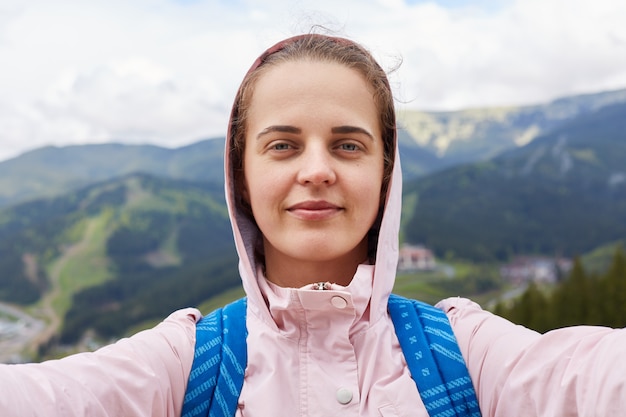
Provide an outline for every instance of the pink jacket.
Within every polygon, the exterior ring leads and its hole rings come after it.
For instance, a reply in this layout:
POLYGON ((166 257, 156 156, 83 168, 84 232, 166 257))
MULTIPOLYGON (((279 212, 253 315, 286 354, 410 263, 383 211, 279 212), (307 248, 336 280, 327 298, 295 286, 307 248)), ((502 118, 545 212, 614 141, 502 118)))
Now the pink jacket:
MULTIPOLYGON (((237 415, 248 417, 289 416, 428 416, 409 373, 386 309, 387 300, 394 283, 397 260, 401 202, 401 179, 399 159, 397 155, 381 228, 375 265, 361 265, 349 286, 332 285, 329 291, 314 291, 311 286, 297 289, 276 287, 264 279, 260 266, 255 263, 253 249, 260 232, 235 210, 232 174, 226 151, 226 188, 236 245, 240 258, 239 270, 248 299, 248 362, 237 415)), ((626 331, 595 327, 574 327, 541 335, 495 316, 466 299, 451 298, 437 304, 448 314, 470 372, 484 416, 610 416, 626 414, 626 331)), ((197 310, 187 309, 176 312, 158 326, 95 352, 75 355, 58 361, 25 365, 4 365, 0 367, 0 416, 180 416, 186 383, 193 359, 196 321, 201 317, 197 310)))

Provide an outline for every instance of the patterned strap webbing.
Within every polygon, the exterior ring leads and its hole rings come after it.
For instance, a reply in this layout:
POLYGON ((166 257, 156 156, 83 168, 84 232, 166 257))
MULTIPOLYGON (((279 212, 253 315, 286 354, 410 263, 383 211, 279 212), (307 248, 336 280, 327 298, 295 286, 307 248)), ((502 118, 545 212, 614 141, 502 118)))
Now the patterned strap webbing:
MULTIPOLYGON (((444 312, 427 304, 392 294, 389 299, 389 311, 410 372, 430 416, 434 417, 481 416, 474 389, 466 366, 447 317, 444 312)), ((201 320, 196 327, 196 350, 186 392, 182 413, 183 417, 207 416, 214 417, 234 417, 238 399, 243 383, 243 377, 247 361, 245 315, 245 297, 221 309, 215 311, 201 320)))
POLYGON ((236 411, 239 395, 243 386, 244 374, 247 362, 246 327, 246 298, 242 298, 220 309, 216 310, 198 322, 196 326, 196 341, 194 359, 187 387, 181 416, 186 417, 198 416, 223 417, 233 417, 236 411))
POLYGON ((427 304, 415 300, 411 300, 392 294, 389 299, 388 308, 404 355, 412 377, 415 381, 422 399, 430 416, 434 417, 481 416, 472 381, 446 314, 441 310, 427 304))

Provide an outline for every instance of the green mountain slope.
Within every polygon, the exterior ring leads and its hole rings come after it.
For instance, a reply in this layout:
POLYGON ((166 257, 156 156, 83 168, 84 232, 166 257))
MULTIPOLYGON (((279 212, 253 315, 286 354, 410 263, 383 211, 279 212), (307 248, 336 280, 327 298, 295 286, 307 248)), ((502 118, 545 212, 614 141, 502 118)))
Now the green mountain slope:
POLYGON ((142 174, 133 174, 88 187, 61 197, 25 203, 0 212, 0 265, 0 300, 30 305, 29 310, 49 321, 48 338, 57 332, 62 324, 62 341, 68 342, 77 340, 88 327, 107 337, 117 336, 136 323, 157 317, 162 318, 175 309, 195 305, 226 289, 239 285, 234 248, 221 186, 157 178, 142 174))
POLYGON ((489 161, 456 167, 405 186, 407 198, 417 200, 414 211, 405 215, 405 236, 408 241, 426 243, 441 255, 447 254, 475 260, 503 260, 514 254, 524 253, 563 254, 568 255, 581 254, 603 244, 626 237, 626 104, 618 104, 578 118, 518 150, 511 151, 489 161))
MULTIPOLYGON (((139 324, 161 319, 177 308, 196 305, 221 294, 238 294, 237 263, 223 197, 222 174, 222 140, 207 140, 180 149, 118 145, 98 145, 42 149, 0 164, 0 204, 38 195, 58 195, 0 209, 0 300, 24 305, 28 312, 47 321, 48 327, 40 342, 59 336, 64 343, 74 343, 89 328, 104 336, 118 337, 139 324), (150 174, 131 174, 138 169, 150 174), (219 178, 213 183, 203 181, 219 178)), ((626 237, 626 104, 600 105, 589 103, 576 118, 561 117, 561 123, 525 146, 484 161, 440 171, 450 161, 435 154, 435 150, 419 145, 402 129, 398 134, 405 178, 420 178, 405 183, 405 207, 401 233, 406 241, 427 244, 440 255, 476 261, 503 260, 516 253, 578 254, 626 237)))
POLYGON ((223 139, 209 139, 176 149, 169 149, 151 145, 128 145, 116 144, 82 145, 62 147, 45 147, 24 154, 16 158, 0 163, 0 207, 35 198, 56 196, 96 182, 107 180, 135 172, 142 172, 157 176, 195 181, 223 182, 223 139))

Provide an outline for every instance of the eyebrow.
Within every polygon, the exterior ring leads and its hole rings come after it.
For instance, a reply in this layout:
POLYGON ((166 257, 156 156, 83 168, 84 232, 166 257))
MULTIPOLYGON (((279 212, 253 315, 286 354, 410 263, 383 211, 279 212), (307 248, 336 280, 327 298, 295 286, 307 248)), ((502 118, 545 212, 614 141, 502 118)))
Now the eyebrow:
POLYGON ((375 139, 373 135, 370 132, 363 128, 355 126, 345 125, 343 126, 334 127, 330 130, 334 134, 347 134, 356 133, 363 134, 367 136, 372 140, 374 141, 375 139))
MULTIPOLYGON (((257 135, 257 139, 259 139, 263 136, 272 133, 276 132, 296 134, 301 134, 303 130, 295 126, 285 125, 273 125, 264 129, 257 135)), ((331 133, 336 134, 347 134, 356 133, 365 135, 374 141, 375 139, 371 133, 365 129, 360 127, 347 125, 344 125, 331 128, 331 133)))
POLYGON ((259 139, 263 136, 270 133, 277 132, 297 134, 303 133, 301 129, 293 126, 285 125, 274 125, 268 127, 263 130, 257 135, 257 139, 259 139))

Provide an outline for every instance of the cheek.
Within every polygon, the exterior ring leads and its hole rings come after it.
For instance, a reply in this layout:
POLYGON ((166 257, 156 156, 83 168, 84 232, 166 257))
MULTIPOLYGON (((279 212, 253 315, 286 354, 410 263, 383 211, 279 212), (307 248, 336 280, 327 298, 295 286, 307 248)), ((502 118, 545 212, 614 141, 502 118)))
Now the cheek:
POLYGON ((381 199, 381 193, 382 181, 373 178, 372 172, 365 172, 361 171, 350 177, 345 178, 343 191, 345 195, 350 197, 348 201, 352 201, 355 206, 358 210, 361 216, 365 218, 376 217, 379 210, 381 199))
POLYGON ((241 190, 244 201, 253 209, 259 209, 266 205, 274 190, 274 187, 269 185, 273 183, 270 177, 262 170, 249 169, 245 171, 245 175, 242 181, 242 186, 241 190))

